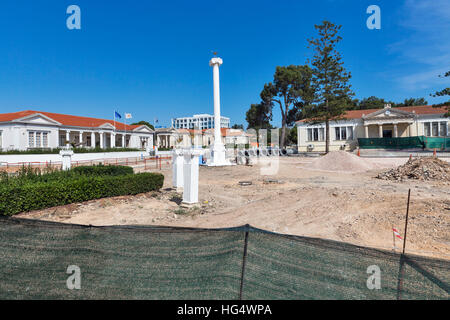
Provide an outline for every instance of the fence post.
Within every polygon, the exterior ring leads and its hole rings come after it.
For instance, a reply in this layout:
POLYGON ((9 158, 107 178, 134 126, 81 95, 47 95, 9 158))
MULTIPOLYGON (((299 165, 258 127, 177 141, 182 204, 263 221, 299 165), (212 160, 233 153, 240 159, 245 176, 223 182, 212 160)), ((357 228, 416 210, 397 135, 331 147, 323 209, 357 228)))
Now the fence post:
POLYGON ((242 265, 241 276, 240 288, 239 295, 239 300, 242 300, 243 296, 243 289, 245 270, 247 256, 248 240, 250 226, 251 225, 247 224, 245 226, 245 231, 244 248, 242 265))

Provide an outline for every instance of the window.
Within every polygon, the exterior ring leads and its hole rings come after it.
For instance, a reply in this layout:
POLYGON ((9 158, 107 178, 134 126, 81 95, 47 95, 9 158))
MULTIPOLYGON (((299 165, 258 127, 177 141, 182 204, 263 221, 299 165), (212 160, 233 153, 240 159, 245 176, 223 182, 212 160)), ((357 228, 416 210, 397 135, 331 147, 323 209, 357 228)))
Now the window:
POLYGON ((41 134, 40 132, 36 132, 35 135, 35 146, 37 147, 41 147, 41 134))
POLYGON ((427 122, 425 123, 424 124, 424 135, 427 136, 431 136, 430 124, 431 123, 427 122))
POLYGON ((48 147, 48 134, 47 132, 43 132, 42 135, 42 146, 44 147, 48 147))
POLYGON ((309 128, 308 130, 307 128, 308 136, 308 141, 324 141, 324 128, 309 128))
POLYGON ((346 127, 341 127, 341 140, 346 140, 347 138, 346 127))
POLYGON ((353 127, 349 126, 345 126, 341 127, 335 127, 335 140, 353 140, 353 127))
POLYGON ((447 136, 447 122, 441 122, 440 125, 440 136, 447 136))
POLYGON ((30 148, 33 148, 35 146, 34 141, 34 132, 29 132, 29 143, 28 143, 30 148))
POLYGON ((29 131, 28 134, 29 134, 28 139, 28 147, 31 148, 35 148, 48 147, 48 132, 33 131, 29 131))
POLYGON ((434 136, 438 136, 439 134, 439 129, 438 131, 439 123, 437 122, 433 122, 432 125, 432 135, 434 136))
POLYGON ((349 140, 353 140, 353 127, 347 127, 348 133, 348 138, 349 140))

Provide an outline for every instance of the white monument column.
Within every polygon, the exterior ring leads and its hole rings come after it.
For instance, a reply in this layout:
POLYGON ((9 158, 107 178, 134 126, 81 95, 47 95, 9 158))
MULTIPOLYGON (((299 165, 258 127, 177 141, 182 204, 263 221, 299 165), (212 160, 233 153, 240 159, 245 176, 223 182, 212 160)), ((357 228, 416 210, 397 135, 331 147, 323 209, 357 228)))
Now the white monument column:
POLYGON ((215 57, 210 60, 209 66, 213 67, 213 74, 214 96, 214 142, 211 149, 212 153, 211 159, 208 164, 210 166, 221 166, 230 165, 229 161, 226 160, 225 155, 225 147, 222 142, 221 133, 221 125, 220 102, 220 95, 219 72, 219 66, 222 65, 223 61, 220 57, 215 57))

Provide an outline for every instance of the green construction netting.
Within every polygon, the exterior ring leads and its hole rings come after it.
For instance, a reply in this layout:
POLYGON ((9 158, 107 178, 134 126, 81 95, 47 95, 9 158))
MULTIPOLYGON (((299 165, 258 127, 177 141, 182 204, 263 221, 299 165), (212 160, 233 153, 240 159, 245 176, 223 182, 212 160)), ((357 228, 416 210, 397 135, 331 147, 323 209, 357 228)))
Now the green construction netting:
POLYGON ((246 226, 228 229, 189 229, 162 227, 89 227, 0 217, 0 299, 274 299, 449 299, 450 261, 424 258, 416 256, 403 256, 391 252, 355 246, 333 241, 275 234, 246 226), (66 283, 69 276, 66 272, 69 265, 77 265, 81 271, 81 290, 68 290, 66 283), (376 264, 381 270, 381 289, 368 290, 367 283, 368 276, 367 268, 376 264))
POLYGON ((415 137, 391 138, 358 138, 358 144, 361 149, 404 149, 423 148, 424 144, 424 136, 417 136, 415 137))
POLYGON ((358 138, 358 144, 361 149, 413 149, 418 148, 435 149, 446 149, 450 148, 450 137, 434 137, 417 136, 413 137, 384 138, 358 138))
POLYGON ((433 148, 440 149, 446 149, 450 148, 450 137, 424 137, 424 142, 427 149, 435 149, 433 148))

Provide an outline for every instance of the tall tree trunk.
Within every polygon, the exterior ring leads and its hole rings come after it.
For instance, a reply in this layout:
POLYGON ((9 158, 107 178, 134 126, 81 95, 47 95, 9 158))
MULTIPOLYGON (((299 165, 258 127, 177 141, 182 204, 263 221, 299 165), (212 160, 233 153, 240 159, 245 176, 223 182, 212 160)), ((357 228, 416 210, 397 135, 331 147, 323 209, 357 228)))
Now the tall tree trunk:
POLYGON ((327 155, 329 152, 329 147, 330 135, 329 128, 330 130, 329 124, 329 120, 327 119, 325 123, 326 123, 326 149, 325 151, 327 155))
POLYGON ((281 136, 280 147, 282 149, 283 149, 285 144, 286 127, 286 121, 283 116, 282 123, 281 136))

